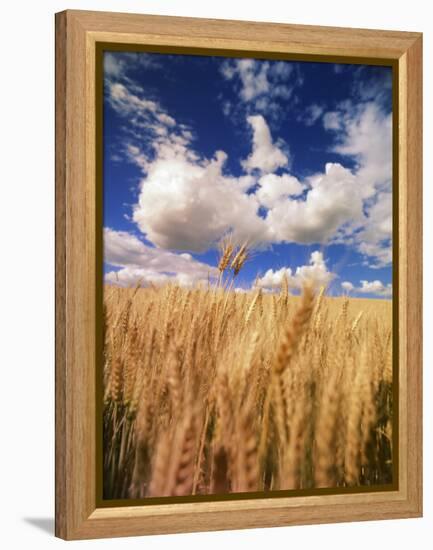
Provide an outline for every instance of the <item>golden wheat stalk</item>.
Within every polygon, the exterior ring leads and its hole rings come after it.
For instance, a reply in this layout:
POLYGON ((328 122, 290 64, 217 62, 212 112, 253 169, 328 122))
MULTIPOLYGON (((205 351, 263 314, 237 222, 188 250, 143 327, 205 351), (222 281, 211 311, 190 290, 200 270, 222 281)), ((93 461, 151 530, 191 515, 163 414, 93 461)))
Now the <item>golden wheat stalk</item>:
MULTIPOLYGON (((316 301, 312 288, 305 288, 300 297, 289 295, 287 278, 280 294, 266 294, 258 288, 242 293, 233 292, 231 282, 218 286, 201 285, 188 289, 173 285, 127 288, 106 287, 104 314, 104 428, 104 498, 136 498, 252 491, 384 484, 392 482, 392 397, 392 314, 390 302, 326 297, 322 288, 316 301)), ((233 247, 222 264, 226 276, 241 248, 233 247)))

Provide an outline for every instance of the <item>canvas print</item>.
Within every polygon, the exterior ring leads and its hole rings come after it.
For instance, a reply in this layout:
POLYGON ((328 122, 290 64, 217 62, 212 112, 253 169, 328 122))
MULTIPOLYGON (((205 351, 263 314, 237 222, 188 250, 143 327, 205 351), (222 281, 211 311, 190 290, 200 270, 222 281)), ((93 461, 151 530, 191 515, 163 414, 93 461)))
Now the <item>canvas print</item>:
POLYGON ((103 498, 108 500, 237 495, 297 494, 317 490, 384 489, 395 481, 395 407, 393 371, 393 317, 392 68, 385 66, 106 50, 103 57, 103 370, 102 440, 103 498))

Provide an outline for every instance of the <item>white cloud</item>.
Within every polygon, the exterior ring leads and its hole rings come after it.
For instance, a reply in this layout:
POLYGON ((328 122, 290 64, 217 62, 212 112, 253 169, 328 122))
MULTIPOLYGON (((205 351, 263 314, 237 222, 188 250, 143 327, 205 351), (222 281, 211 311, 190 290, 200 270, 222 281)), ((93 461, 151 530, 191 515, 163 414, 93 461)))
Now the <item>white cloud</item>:
POLYGON ((297 178, 288 174, 284 174, 280 176, 275 174, 266 174, 259 179, 260 188, 256 191, 256 196, 262 206, 268 208, 272 208, 282 201, 290 196, 295 196, 301 194, 306 186, 301 184, 297 178))
MULTIPOLYGON (((160 248, 199 251, 207 250, 230 230, 239 241, 249 240, 252 245, 287 242, 312 243, 342 242, 354 247, 362 254, 370 267, 382 267, 391 263, 392 211, 392 197, 390 191, 392 156, 391 116, 384 114, 380 107, 371 101, 355 106, 347 101, 338 105, 335 111, 324 113, 320 105, 312 104, 306 111, 304 123, 313 124, 322 117, 325 128, 335 133, 334 151, 357 162, 351 171, 339 164, 327 163, 325 172, 301 181, 288 172, 291 161, 289 147, 278 139, 273 140, 268 124, 262 115, 247 116, 247 121, 252 129, 252 152, 241 164, 246 174, 234 177, 227 173, 225 163, 227 156, 223 151, 217 151, 212 159, 203 158, 191 146, 193 135, 190 128, 180 123, 157 101, 148 97, 144 90, 126 76, 125 59, 107 56, 105 60, 107 77, 106 84, 110 105, 127 123, 125 127, 130 139, 123 144, 125 156, 140 167, 144 175, 140 184, 139 199, 134 208, 133 219, 149 241, 160 248)), ((259 102, 261 110, 270 112, 276 97, 287 97, 295 79, 300 86, 301 80, 293 64, 282 62, 274 63, 245 60, 228 60, 222 65, 224 77, 239 82, 241 99, 252 107, 259 102)), ((227 104, 231 111, 235 108, 227 104)))
POLYGON ((354 74, 354 79, 353 92, 356 97, 363 101, 374 101, 377 103, 383 103, 386 105, 390 105, 392 100, 392 68, 377 67, 361 65, 354 74))
MULTIPOLYGON (((145 172, 153 159, 155 152, 159 156, 180 155, 185 156, 193 160, 199 158, 189 147, 194 135, 186 125, 178 123, 175 118, 168 113, 158 101, 147 98, 144 89, 125 77, 109 78, 106 83, 108 102, 113 110, 127 121, 124 129, 127 136, 123 145, 123 153, 128 160, 138 165, 145 172)), ((114 58, 116 63, 121 63, 122 59, 114 58)), ((110 56, 107 63, 111 64, 110 56)))
POLYGON ((341 283, 343 289, 361 294, 370 294, 384 297, 388 297, 392 296, 392 284, 385 284, 379 280, 370 281, 364 280, 360 280, 362 286, 356 287, 351 283, 346 281, 341 283))
MULTIPOLYGON (((125 117, 138 132, 125 147, 127 158, 139 166, 145 175, 140 184, 139 199, 133 210, 133 219, 149 241, 160 248, 199 251, 210 249, 227 231, 232 231, 235 240, 259 243, 268 241, 268 228, 265 222, 258 214, 260 204, 256 195, 245 192, 256 184, 256 178, 251 175, 232 177, 222 172, 227 156, 223 151, 217 151, 213 160, 202 158, 191 148, 192 133, 183 125, 178 123, 157 103, 147 99, 133 86, 131 91, 121 83, 112 83, 109 87, 111 105, 120 115, 125 117)), ((263 118, 256 141, 256 154, 252 162, 259 161, 264 150, 272 155, 272 168, 278 163, 287 163, 287 157, 273 144, 266 124, 263 118)))
POLYGON ((392 227, 393 223, 392 214, 392 194, 389 192, 379 192, 369 206, 366 213, 366 222, 362 231, 358 233, 357 238, 359 251, 370 259, 365 262, 372 268, 379 268, 388 265, 392 262, 392 227))
POLYGON ((286 268, 284 267, 278 270, 269 269, 263 277, 257 279, 256 283, 256 287, 265 289, 272 290, 280 289, 283 283, 284 278, 286 278, 288 284, 292 277, 292 269, 288 267, 286 268))
POLYGON ((379 188, 390 185, 392 176, 392 115, 384 113, 375 102, 368 102, 358 109, 346 112, 343 137, 333 150, 339 154, 352 157, 358 161, 359 167, 357 174, 360 180, 360 184, 365 189, 364 196, 369 197, 379 188))
POLYGON ((269 291, 280 289, 283 283, 284 278, 286 278, 289 288, 301 289, 306 284, 313 284, 315 287, 326 286, 337 276, 328 270, 322 252, 315 251, 310 255, 309 265, 300 266, 293 272, 290 267, 284 267, 276 271, 269 269, 262 278, 257 279, 256 283, 256 287, 269 291))
POLYGON ((292 74, 294 70, 294 66, 292 62, 278 61, 270 64, 269 71, 269 75, 273 76, 282 80, 287 80, 292 74))
POLYGON ((341 155, 355 159, 357 163, 356 172, 357 184, 362 196, 365 215, 362 230, 356 235, 355 244, 359 252, 367 258, 366 263, 372 267, 383 267, 392 263, 392 195, 391 191, 392 177, 392 114, 385 113, 377 102, 369 101, 354 106, 349 100, 340 104, 338 111, 326 113, 323 118, 324 128, 336 132, 337 142, 333 150, 341 155))
POLYGON ((110 52, 106 52, 104 55, 103 65, 104 67, 104 73, 105 77, 114 77, 118 78, 123 75, 124 71, 124 62, 122 59, 110 52))
POLYGON ((388 266, 392 263, 392 249, 391 245, 387 243, 383 244, 379 243, 371 243, 363 241, 359 243, 358 248, 359 252, 367 258, 363 263, 371 268, 376 269, 388 266))
POLYGON ((108 84, 109 98, 110 103, 114 110, 123 116, 128 115, 143 116, 149 113, 155 114, 158 110, 158 106, 156 102, 151 100, 143 99, 129 90, 127 86, 119 82, 112 82, 108 84))
POLYGON ((341 286, 345 291, 350 292, 354 289, 354 285, 350 282, 349 281, 345 281, 341 283, 341 286))
POLYGON ((313 126, 322 116, 324 112, 324 107, 318 104, 314 103, 305 108, 298 118, 298 121, 302 121, 307 126, 313 126))
POLYGON ((260 64, 260 63, 252 59, 241 59, 236 61, 236 67, 233 75, 237 73, 242 83, 242 87, 240 93, 241 98, 245 101, 249 101, 262 94, 268 92, 270 86, 267 77, 267 75, 269 64, 265 62, 260 64))
POLYGON ((157 117, 158 119, 161 123, 171 127, 175 126, 176 122, 174 118, 170 116, 165 113, 158 113, 157 117))
POLYGON ((371 281, 361 280, 361 286, 357 290, 358 292, 368 294, 373 294, 383 296, 392 296, 392 285, 390 284, 384 285, 381 281, 377 280, 371 281))
MULTIPOLYGON (((386 265, 391 261, 391 195, 384 191, 366 199, 365 187, 358 172, 354 173, 339 164, 326 164, 325 174, 317 174, 306 182, 301 182, 289 173, 278 175, 273 172, 289 163, 289 153, 278 143, 274 144, 268 125, 262 115, 251 116, 247 119, 253 130, 252 153, 241 163, 247 172, 258 170, 263 174, 258 181, 252 174, 233 178, 223 172, 226 154, 219 150, 212 161, 202 158, 190 148, 191 132, 176 124, 173 118, 157 104, 127 93, 124 88, 115 88, 114 98, 119 113, 128 113, 133 108, 155 114, 163 131, 154 137, 152 144, 154 154, 149 158, 138 145, 129 144, 126 148, 127 155, 146 173, 141 183, 139 200, 132 217, 149 241, 161 248, 200 251, 213 246, 227 231, 232 231, 238 241, 248 240, 252 244, 265 244, 271 242, 294 242, 309 243, 348 242, 348 236, 352 237, 352 243, 374 268, 386 265), (258 215, 260 206, 268 209, 265 219, 258 215), (255 193, 248 192, 256 183, 258 187, 255 193), (292 197, 303 194, 297 199, 292 197)), ((353 130, 337 146, 342 149, 355 152, 353 130)), ((370 158, 367 149, 358 144, 359 157, 365 160, 370 158)))
MULTIPOLYGON (((144 150, 163 150, 165 146, 172 151, 180 151, 186 155, 187 147, 192 139, 192 134, 182 125, 177 123, 175 119, 165 111, 159 103, 145 97, 143 89, 136 85, 130 85, 117 81, 110 81, 106 84, 108 95, 108 102, 116 113, 127 120, 126 132, 129 136, 123 145, 124 153, 127 159, 146 170, 149 160, 149 154, 145 154, 144 150)), ((189 154, 194 155, 190 150, 189 154)))
POLYGON ((376 240, 381 241, 392 238, 392 194, 389 192, 379 192, 376 196, 374 201, 368 209, 368 224, 362 236, 370 241, 376 240))
MULTIPOLYGON (((202 159, 192 150, 184 137, 170 134, 154 142, 155 158, 150 162, 140 152, 139 148, 133 150, 134 158, 146 174, 141 183, 139 200, 134 209, 133 218, 147 239, 160 248, 203 251, 213 246, 227 231, 233 231, 235 239, 257 245, 273 242, 293 242, 310 243, 343 242, 356 228, 364 240, 360 252, 367 254, 373 245, 380 248, 382 243, 371 240, 379 233, 360 229, 365 222, 362 191, 356 176, 339 164, 327 164, 324 174, 317 174, 304 183, 288 173, 278 175, 272 172, 288 161, 288 157, 274 144, 268 127, 263 117, 259 115, 248 119, 253 128, 253 151, 243 164, 247 170, 259 169, 263 174, 258 181, 253 175, 231 177, 223 172, 227 155, 219 150, 213 160, 202 159), (265 219, 258 214, 260 206, 268 210, 265 219), (258 186, 255 193, 248 192, 256 183, 258 186), (292 197, 303 194, 297 199, 292 197)), ((380 225, 382 208, 370 207, 371 219, 368 223, 380 225)), ((373 253, 377 256, 383 252, 374 249, 373 253)))
POLYGON ((142 170, 146 170, 148 164, 148 160, 147 156, 143 153, 139 147, 131 143, 127 143, 125 146, 125 151, 127 159, 139 166, 142 170))
POLYGON ((359 223, 363 219, 361 191, 356 178, 352 173, 339 164, 328 163, 324 174, 314 178, 311 189, 307 193, 305 200, 294 200, 288 199, 280 202, 268 212, 267 221, 275 237, 275 241, 279 242, 283 241, 305 243, 326 243, 334 237, 338 229, 345 224, 359 223))
POLYGON ((146 245, 136 237, 129 233, 105 228, 104 233, 104 261, 109 265, 122 268, 118 271, 112 271, 106 275, 106 281, 124 286, 130 286, 141 280, 143 286, 150 283, 157 284, 162 284, 169 281, 175 281, 184 286, 190 286, 199 281, 206 281, 210 278, 215 278, 218 274, 218 270, 214 267, 196 260, 190 254, 178 254, 146 245))
POLYGON ((255 195, 244 193, 256 180, 251 176, 236 178, 224 175, 222 170, 227 155, 219 150, 212 161, 191 159, 180 151, 172 152, 167 145, 154 162, 149 165, 146 177, 142 180, 139 201, 134 210, 133 218, 141 230, 153 244, 162 248, 197 251, 203 251, 214 245, 227 232, 232 229, 234 239, 238 241, 260 242, 267 241, 267 227, 264 220, 257 215, 259 204, 255 195))
POLYGON ((253 148, 252 152, 247 159, 241 162, 244 169, 248 172, 257 169, 264 173, 270 173, 283 166, 289 164, 289 156, 273 143, 271 134, 268 126, 262 115, 248 116, 247 119, 253 130, 253 148))
POLYGON ((281 110, 279 99, 285 100, 287 108, 287 100, 291 99, 297 86, 303 85, 299 72, 299 68, 295 69, 293 62, 278 61, 274 62, 249 59, 226 59, 220 69, 222 76, 227 80, 232 81, 238 86, 237 90, 241 103, 252 107, 255 112, 262 112, 275 118, 281 110))
POLYGON ((306 283, 311 283, 317 286, 326 286, 336 275, 328 271, 322 252, 314 251, 311 255, 309 265, 305 265, 297 268, 293 277, 295 284, 300 288, 306 283))
POLYGON ((292 95, 292 88, 283 83, 291 77, 293 70, 293 65, 289 62, 272 62, 249 59, 244 59, 226 60, 221 67, 221 72, 225 79, 230 80, 237 78, 240 83, 240 89, 239 94, 242 101, 249 102, 264 94, 268 94, 272 97, 280 97, 287 99, 292 95))
POLYGON ((326 112, 323 116, 323 125, 326 130, 340 130, 342 127, 343 122, 342 119, 341 113, 334 111, 328 111, 330 112, 326 112))
POLYGON ((190 288, 198 284, 207 284, 208 279, 201 277, 195 277, 194 275, 182 273, 176 273, 168 274, 154 271, 147 269, 126 267, 116 271, 112 271, 106 274, 105 279, 107 283, 113 284, 124 287, 133 287, 138 284, 142 287, 154 285, 161 286, 170 282, 180 286, 190 288))
POLYGON ((132 67, 135 68, 140 67, 148 69, 153 69, 160 68, 157 55, 149 53, 149 54, 141 52, 140 53, 130 52, 105 52, 103 61, 104 69, 104 74, 105 80, 109 80, 113 78, 131 82, 129 78, 127 77, 128 69, 132 67))

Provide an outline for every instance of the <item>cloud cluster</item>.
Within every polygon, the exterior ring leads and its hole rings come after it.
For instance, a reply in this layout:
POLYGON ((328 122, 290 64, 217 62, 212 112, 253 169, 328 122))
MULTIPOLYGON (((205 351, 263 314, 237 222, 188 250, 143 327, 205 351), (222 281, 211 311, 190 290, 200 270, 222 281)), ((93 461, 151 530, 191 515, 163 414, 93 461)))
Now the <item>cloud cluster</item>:
MULTIPOLYGON (((224 79, 234 83, 237 89, 240 101, 248 111, 252 111, 276 118, 282 110, 280 101, 284 100, 286 108, 289 100, 296 101, 294 92, 297 87, 302 85, 303 81, 297 65, 292 62, 278 61, 271 62, 244 58, 245 59, 226 59, 222 64, 220 70, 224 79)), ((223 101, 223 111, 226 115, 233 111, 233 105, 223 101)))
POLYGON ((283 284, 284 278, 287 282, 289 288, 296 289, 302 289, 305 284, 311 284, 316 287, 326 286, 337 276, 328 270, 322 252, 318 251, 314 251, 311 255, 308 265, 298 266, 294 272, 290 267, 284 267, 278 270, 269 269, 262 278, 257 279, 255 286, 269 292, 280 290, 283 284))
POLYGON ((113 283, 122 286, 131 286, 140 281, 142 286, 163 284, 170 281, 175 281, 182 286, 191 286, 201 281, 206 282, 210 279, 214 279, 218 274, 218 270, 214 267, 196 260, 188 253, 178 254, 165 250, 152 247, 145 244, 132 234, 107 228, 104 231, 104 260, 108 265, 121 268, 120 270, 107 273, 105 278, 107 282, 113 283))
POLYGON ((272 209, 283 200, 285 200, 292 196, 301 195, 306 187, 294 176, 287 174, 278 175, 274 174, 265 174, 258 180, 259 188, 255 194, 260 205, 268 209, 272 209))
POLYGON ((342 131, 334 150, 341 155, 352 157, 358 162, 359 167, 357 175, 363 188, 365 198, 372 195, 378 189, 389 188, 392 175, 392 115, 384 113, 376 102, 368 102, 355 107, 349 103, 344 103, 339 114, 342 131))
POLYGON ((369 281, 365 280, 361 280, 361 286, 357 287, 348 281, 341 282, 341 287, 347 292, 353 292, 361 294, 368 294, 385 297, 392 297, 392 284, 385 284, 379 280, 369 281))
MULTIPOLYGON (((124 152, 127 159, 136 164, 145 172, 150 162, 157 156, 175 156, 182 155, 194 160, 199 158, 190 147, 194 136, 188 126, 179 122, 164 109, 160 102, 148 97, 143 88, 133 81, 127 75, 127 68, 131 64, 126 62, 130 58, 113 56, 106 56, 103 64, 109 68, 105 75, 105 92, 107 100, 112 109, 128 123, 124 127, 124 131, 127 137, 118 148, 124 152)), ((139 66, 155 63, 151 57, 147 62, 140 59, 139 66)))
POLYGON ((325 243, 331 240, 339 228, 347 224, 352 224, 363 221, 361 190, 357 180, 351 171, 338 164, 327 163, 324 174, 318 175, 311 180, 311 187, 305 195, 305 199, 297 200, 284 200, 279 202, 268 212, 267 221, 277 242, 325 243))
MULTIPOLYGON (((161 248, 201 252, 213 246, 228 231, 233 231, 235 239, 256 244, 287 242, 312 243, 327 243, 341 236, 341 230, 346 235, 365 221, 363 210, 364 191, 356 175, 338 163, 328 163, 323 174, 317 174, 306 182, 301 182, 288 172, 279 175, 274 172, 288 165, 290 159, 287 150, 273 142, 271 133, 263 116, 259 115, 247 118, 253 129, 252 152, 242 163, 247 174, 236 178, 223 172, 227 154, 218 150, 212 160, 201 158, 191 147, 190 140, 174 126, 153 141, 153 156, 146 156, 138 146, 128 145, 128 154, 146 172, 140 186, 138 203, 134 206, 133 219, 149 241, 161 248), (265 213, 259 214, 260 208, 265 208, 265 213)), ((383 257, 383 251, 374 249, 378 235, 373 226, 383 222, 381 214, 387 203, 384 199, 370 209, 370 229, 363 232, 362 253, 383 257)), ((121 104, 115 103, 119 113, 127 112, 124 99, 121 104)), ((134 106, 138 102, 132 98, 134 106)))
MULTIPOLYGON (((333 133, 335 140, 333 152, 357 162, 353 169, 344 168, 343 163, 327 163, 323 172, 301 181, 290 172, 292 158, 288 145, 272 137, 266 118, 256 113, 245 118, 252 131, 251 154, 239 162, 244 172, 235 177, 227 171, 227 153, 218 150, 208 159, 194 150, 192 129, 180 122, 160 104, 127 76, 122 58, 117 65, 107 56, 106 94, 111 107, 127 122, 128 139, 124 144, 124 154, 141 168, 143 177, 140 183, 138 200, 134 207, 132 218, 149 242, 159 248, 201 252, 215 245, 224 234, 231 230, 236 240, 259 246, 290 242, 314 244, 344 243, 354 247, 363 255, 369 267, 383 267, 392 261, 392 206, 391 185, 392 163, 392 132, 391 115, 387 114, 374 101, 364 101, 355 105, 349 101, 340 103, 333 111, 323 112, 323 107, 313 104, 306 112, 310 125, 321 119, 325 129, 333 133)), ((274 63, 245 60, 227 60, 221 65, 224 79, 238 83, 241 100, 252 106, 263 97, 269 98, 284 97, 283 87, 299 76, 293 64, 282 62, 274 63)))
POLYGON ((223 170, 226 154, 219 150, 211 161, 195 162, 182 155, 175 157, 158 157, 148 168, 147 174, 141 185, 139 201, 134 210, 133 218, 140 229, 152 243, 161 248, 185 250, 200 252, 209 249, 226 233, 232 229, 235 241, 260 242, 266 240, 267 228, 265 222, 257 213, 259 205, 255 195, 244 193, 255 182, 251 176, 236 178, 224 175, 223 170))
POLYGON ((340 155, 349 157, 357 161, 356 176, 357 184, 363 202, 364 218, 361 231, 356 235, 355 244, 359 252, 367 258, 366 263, 371 267, 382 267, 390 264, 392 260, 392 144, 392 114, 384 111, 376 101, 363 102, 355 106, 349 101, 341 103, 338 110, 325 113, 323 117, 323 124, 326 129, 335 133, 336 141, 334 151, 340 155))
MULTIPOLYGON (((323 174, 316 175, 307 185, 288 173, 280 175, 268 172, 269 164, 260 164, 263 175, 258 179, 252 175, 235 177, 224 174, 224 166, 227 156, 224 152, 218 151, 212 160, 189 158, 186 148, 180 149, 166 144, 159 147, 157 156, 146 168, 146 175, 141 184, 138 202, 134 208, 133 219, 149 241, 159 247, 200 252, 210 248, 227 232, 232 231, 236 241, 248 241, 252 244, 260 244, 286 242, 313 243, 326 243, 331 241, 341 228, 346 226, 347 231, 362 222, 363 216, 361 191, 355 176, 339 164, 327 164, 323 174), (266 211, 260 215, 260 208, 266 211)), ((248 158, 258 168, 259 155, 248 158)), ((260 151, 259 145, 255 151, 260 151)))

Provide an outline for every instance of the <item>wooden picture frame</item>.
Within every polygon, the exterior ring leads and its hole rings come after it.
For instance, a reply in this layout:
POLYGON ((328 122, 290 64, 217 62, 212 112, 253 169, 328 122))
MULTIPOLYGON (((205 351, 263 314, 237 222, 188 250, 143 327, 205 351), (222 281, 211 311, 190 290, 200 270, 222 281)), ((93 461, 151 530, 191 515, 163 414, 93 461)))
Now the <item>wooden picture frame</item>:
POLYGON ((56 536, 69 540, 76 539, 351 521, 417 517, 422 515, 422 110, 422 35, 417 33, 321 27, 80 11, 71 10, 56 15, 56 536), (398 182, 398 247, 398 375, 398 483, 393 491, 317 495, 221 501, 103 507, 99 506, 96 491, 97 388, 95 370, 97 347, 96 326, 100 293, 96 282, 101 263, 99 228, 102 222, 97 208, 96 161, 98 151, 95 100, 97 84, 95 66, 99 43, 139 44, 170 51, 233 52, 274 57, 289 55, 296 59, 310 59, 343 62, 349 58, 354 62, 377 61, 392 65, 395 71, 397 119, 398 127, 394 134, 394 169, 398 182))

